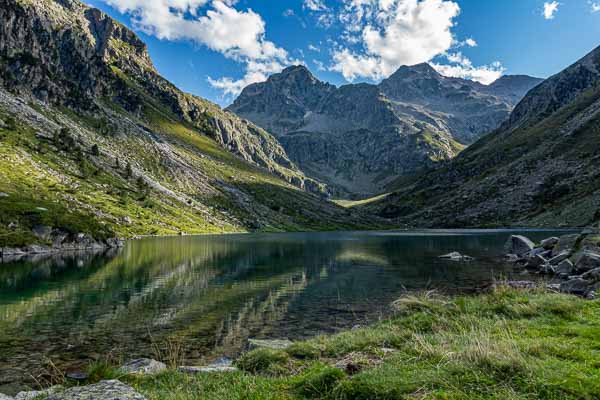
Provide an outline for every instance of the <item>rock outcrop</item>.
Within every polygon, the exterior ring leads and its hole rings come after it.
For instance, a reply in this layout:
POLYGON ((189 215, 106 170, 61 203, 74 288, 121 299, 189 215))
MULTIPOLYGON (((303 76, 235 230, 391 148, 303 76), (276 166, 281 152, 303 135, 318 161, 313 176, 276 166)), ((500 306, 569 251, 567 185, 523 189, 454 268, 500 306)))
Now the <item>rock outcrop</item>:
POLYGON ((530 240, 523 236, 513 236, 509 239, 507 248, 509 258, 533 272, 561 280, 561 284, 551 284, 560 291, 586 297, 592 299, 596 297, 596 292, 600 287, 600 232, 592 232, 573 235, 566 235, 560 238, 549 238, 544 240, 537 246, 530 240))
POLYGON ((47 397, 47 400, 145 400, 146 398, 142 395, 134 390, 131 386, 125 384, 117 380, 105 380, 93 385, 74 387, 68 389, 64 391, 52 394, 47 397))
POLYGON ((376 193, 397 177, 454 157, 464 147, 483 134, 496 128, 506 119, 516 102, 531 88, 542 81, 531 77, 507 77, 493 85, 487 86, 461 79, 443 77, 426 63, 411 67, 403 67, 379 85, 360 84, 337 87, 317 80, 304 66, 291 67, 272 76, 266 82, 249 85, 228 109, 264 128, 278 138, 290 156, 307 175, 327 183, 337 190, 337 195, 362 196, 376 193))

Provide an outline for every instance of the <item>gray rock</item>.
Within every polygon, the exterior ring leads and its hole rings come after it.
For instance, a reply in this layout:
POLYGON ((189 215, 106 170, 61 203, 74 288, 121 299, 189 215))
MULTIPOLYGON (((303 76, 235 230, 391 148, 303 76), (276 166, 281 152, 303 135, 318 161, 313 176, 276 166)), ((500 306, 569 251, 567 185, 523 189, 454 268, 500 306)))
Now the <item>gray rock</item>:
POLYGON ((585 295, 585 298, 588 300, 595 300, 596 298, 596 291, 592 290, 585 295))
POLYGON ((145 358, 141 358, 130 361, 119 368, 119 371, 124 374, 135 374, 150 375, 159 373, 167 369, 167 367, 164 363, 151 359, 145 358))
POLYGON ((14 400, 13 397, 11 397, 2 393, 0 393, 0 400, 14 400))
POLYGON ((564 260, 557 265, 555 270, 557 275, 565 276, 569 277, 568 276, 572 275, 574 270, 574 266, 572 262, 571 261, 567 259, 568 260, 564 260))
POLYGON ((541 241, 541 247, 547 250, 553 249, 559 242, 560 239, 557 237, 550 237, 552 238, 548 238, 541 241))
POLYGON ((75 387, 68 389, 63 392, 50 395, 46 400, 146 400, 146 398, 137 392, 131 387, 117 380, 111 380, 107 381, 102 381, 97 384, 86 386, 75 387))
POLYGON ((506 257, 506 261, 510 263, 515 263, 519 261, 520 259, 520 257, 515 254, 507 254, 506 257))
POLYGON ((81 372, 74 372, 70 373, 67 373, 66 376, 69 380, 70 379, 77 381, 84 381, 88 379, 88 374, 81 372))
POLYGON ((582 275, 581 274, 581 278, 585 280, 593 283, 598 282, 600 281, 600 268, 596 268, 587 272, 582 275))
POLYGON ((63 386, 57 385, 51 387, 47 389, 36 391, 24 391, 20 392, 16 395, 15 400, 34 400, 41 397, 48 396, 63 390, 63 386))
POLYGON ((561 284, 547 284, 546 287, 546 289, 552 291, 556 291, 556 292, 560 291, 561 284))
POLYGON ((235 367, 229 366, 199 366, 201 367, 193 366, 178 366, 178 371, 183 373, 190 374, 214 373, 232 372, 236 372, 239 370, 235 367))
POLYGON ((548 263, 548 260, 547 260, 542 256, 538 254, 538 255, 535 256, 529 259, 528 258, 527 267, 530 268, 538 268, 548 263))
POLYGON ((596 268, 600 268, 600 255, 589 251, 585 251, 578 253, 575 257, 575 267, 576 271, 580 272, 586 272, 596 268))
POLYGON ((47 241, 50 239, 53 229, 52 227, 44 225, 34 225, 32 229, 32 233, 39 239, 43 241, 47 241))
POLYGON ((580 278, 575 278, 565 282, 560 285, 560 292, 583 296, 587 293, 590 285, 590 283, 580 278))
POLYGON ((269 349, 286 349, 294 343, 289 340, 285 339, 248 339, 250 349, 266 348, 269 349))
POLYGON ((505 249, 507 253, 511 254, 515 254, 519 256, 522 256, 531 251, 535 246, 533 242, 525 236, 517 235, 512 235, 508 240, 505 245, 505 249))
POLYGON ((548 275, 555 275, 556 273, 556 271, 555 266, 553 266, 549 264, 545 264, 540 267, 540 273, 548 275))
POLYGON ((572 250, 575 246, 580 237, 580 234, 572 234, 568 235, 560 236, 558 244, 554 247, 552 255, 555 256, 567 250, 572 250))
POLYGON ((472 261, 473 259, 474 258, 467 255, 464 255, 458 252, 453 252, 443 255, 439 256, 439 258, 446 259, 454 261, 472 261))
POLYGON ((5 198, 9 197, 9 194, 8 194, 4 192, 0 192, 0 198, 5 198))
POLYGON ((525 254, 524 257, 531 258, 533 258, 537 256, 538 255, 542 255, 547 252, 547 250, 541 247, 536 247, 538 248, 535 248, 525 254))
POLYGON ((509 281, 505 283, 505 285, 511 288, 518 289, 533 289, 537 288, 537 284, 535 282, 531 281, 509 281))
POLYGON ((558 254, 553 257, 548 261, 550 265, 557 265, 559 264, 570 257, 570 252, 568 251, 564 251, 558 254))

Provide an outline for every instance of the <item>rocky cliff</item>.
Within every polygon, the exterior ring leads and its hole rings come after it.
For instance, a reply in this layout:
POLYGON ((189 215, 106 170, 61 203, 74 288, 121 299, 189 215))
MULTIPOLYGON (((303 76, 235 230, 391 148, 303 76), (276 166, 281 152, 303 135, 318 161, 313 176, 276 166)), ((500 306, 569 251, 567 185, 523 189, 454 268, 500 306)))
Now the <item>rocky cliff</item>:
POLYGON ((303 188, 319 193, 324 191, 323 185, 304 176, 289 158, 279 143, 266 131, 205 100, 182 92, 158 74, 149 57, 145 44, 131 31, 106 15, 75 0, 7 0, 0 3, 0 190, 0 246, 21 246, 31 243, 58 246, 35 232, 61 232, 72 238, 82 234, 98 238, 152 234, 215 232, 263 229, 314 229, 361 223, 345 210, 296 189, 303 188))
POLYGON ((249 85, 228 109, 266 129, 278 138, 292 159, 308 175, 329 184, 341 196, 360 197, 381 191, 399 175, 410 174, 423 167, 430 167, 441 161, 451 159, 475 139, 499 126, 507 117, 518 100, 531 88, 542 81, 531 77, 505 77, 489 87, 467 80, 443 77, 426 63, 410 67, 403 67, 379 85, 361 84, 336 87, 318 80, 303 66, 291 67, 269 78, 267 82, 249 85))
POLYGON ((383 215, 417 225, 434 226, 485 226, 522 225, 545 226, 580 226, 599 223, 600 219, 600 175, 596 166, 600 158, 600 48, 597 48, 578 62, 531 90, 516 107, 509 119, 499 129, 479 140, 440 170, 420 176, 412 181, 406 181, 385 199, 373 202, 367 207, 383 215))

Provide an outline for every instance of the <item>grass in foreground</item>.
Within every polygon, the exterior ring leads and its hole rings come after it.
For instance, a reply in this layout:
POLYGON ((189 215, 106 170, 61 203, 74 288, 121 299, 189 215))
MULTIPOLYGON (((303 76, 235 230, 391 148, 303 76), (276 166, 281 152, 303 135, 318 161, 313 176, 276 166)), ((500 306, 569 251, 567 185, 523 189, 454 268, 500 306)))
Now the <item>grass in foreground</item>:
POLYGON ((450 298, 425 295, 403 298, 395 303, 396 315, 389 320, 372 327, 314 339, 296 344, 285 351, 256 350, 243 356, 236 364, 246 372, 197 376, 189 376, 172 371, 155 377, 126 379, 138 390, 150 399, 294 399, 311 398, 334 399, 560 399, 600 399, 600 301, 587 301, 574 297, 538 291, 530 292, 501 289, 489 294, 450 298), (336 366, 350 365, 346 371, 336 366))

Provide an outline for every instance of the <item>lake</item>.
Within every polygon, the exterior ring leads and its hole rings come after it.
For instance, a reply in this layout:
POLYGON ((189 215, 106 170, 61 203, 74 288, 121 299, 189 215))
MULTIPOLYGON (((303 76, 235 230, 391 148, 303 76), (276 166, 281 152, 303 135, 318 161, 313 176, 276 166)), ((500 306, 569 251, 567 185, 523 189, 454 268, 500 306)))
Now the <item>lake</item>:
MULTIPOLYGON (((82 371, 93 360, 117 360, 142 356, 155 357, 176 345, 182 347, 186 363, 193 365, 224 356, 235 357, 246 345, 248 338, 279 338, 300 339, 372 322, 386 317, 390 303, 407 291, 430 289, 449 291, 469 291, 489 283, 495 278, 508 278, 518 273, 502 259, 504 242, 515 230, 428 230, 417 231, 297 233, 151 238, 129 242, 123 249, 94 254, 89 253, 6 261, 0 265, 0 392, 12 392, 39 379, 47 379, 51 363, 63 370, 82 371), (475 261, 466 263, 443 260, 437 256, 456 250, 474 257, 475 261)), ((556 231, 527 231, 526 235, 536 240, 554 235, 556 231)))

